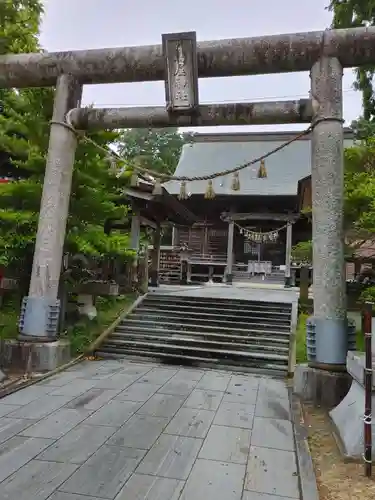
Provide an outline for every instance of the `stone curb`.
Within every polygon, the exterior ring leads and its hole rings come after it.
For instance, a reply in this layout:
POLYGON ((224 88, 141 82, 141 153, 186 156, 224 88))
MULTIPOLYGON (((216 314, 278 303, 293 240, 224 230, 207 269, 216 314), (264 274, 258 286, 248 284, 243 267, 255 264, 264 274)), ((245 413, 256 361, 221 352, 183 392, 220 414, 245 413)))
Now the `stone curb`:
POLYGON ((308 441, 308 435, 303 416, 301 404, 297 396, 292 393, 292 388, 289 388, 289 397, 295 445, 297 462, 297 467, 299 478, 299 483, 302 500, 319 500, 319 494, 317 486, 315 473, 309 446, 308 441))

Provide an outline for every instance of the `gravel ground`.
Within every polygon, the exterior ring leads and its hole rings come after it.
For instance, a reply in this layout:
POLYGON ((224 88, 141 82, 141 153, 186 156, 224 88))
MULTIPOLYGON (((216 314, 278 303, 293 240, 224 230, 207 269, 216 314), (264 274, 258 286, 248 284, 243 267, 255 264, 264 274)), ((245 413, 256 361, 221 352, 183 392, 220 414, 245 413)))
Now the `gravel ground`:
POLYGON ((314 463, 320 497, 320 500, 370 500, 375 498, 375 464, 372 479, 367 479, 364 475, 364 465, 357 463, 345 463, 340 453, 333 435, 330 418, 324 410, 305 405, 304 410, 305 422, 309 432, 309 444, 314 463))

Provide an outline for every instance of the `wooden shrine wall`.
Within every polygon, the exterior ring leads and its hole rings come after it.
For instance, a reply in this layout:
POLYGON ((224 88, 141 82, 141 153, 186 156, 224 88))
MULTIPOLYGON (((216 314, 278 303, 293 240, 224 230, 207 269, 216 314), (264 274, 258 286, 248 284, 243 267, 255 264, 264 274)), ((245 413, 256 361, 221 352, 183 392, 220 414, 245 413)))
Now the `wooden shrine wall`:
POLYGON ((207 225, 200 224, 192 227, 193 228, 180 228, 176 229, 177 233, 176 241, 178 246, 186 245, 195 254, 204 255, 221 256, 226 255, 227 250, 228 228, 217 228, 207 225))

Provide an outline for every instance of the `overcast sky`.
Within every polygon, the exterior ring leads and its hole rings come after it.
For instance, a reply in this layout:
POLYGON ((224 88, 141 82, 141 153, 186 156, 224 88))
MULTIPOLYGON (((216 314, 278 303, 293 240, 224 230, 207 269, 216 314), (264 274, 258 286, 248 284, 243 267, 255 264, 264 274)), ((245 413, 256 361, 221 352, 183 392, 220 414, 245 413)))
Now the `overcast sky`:
MULTIPOLYGON (((49 51, 143 45, 161 43, 161 33, 188 31, 196 31, 198 40, 210 40, 223 38, 259 36, 263 35, 309 31, 326 29, 331 23, 332 15, 325 8, 330 0, 187 0, 183 1, 163 0, 45 0, 45 14, 42 26, 41 42, 44 48, 49 51)), ((200 102, 216 102, 266 100, 307 97, 309 89, 309 78, 307 73, 292 73, 292 74, 221 78, 200 80, 200 102)), ((164 84, 160 82, 86 86, 84 90, 84 104, 93 104, 98 107, 112 107, 142 105, 164 105, 164 84)), ((353 70, 346 70, 344 77, 344 116, 348 123, 357 118, 361 111, 361 95, 352 90, 353 70)), ((239 130, 299 129, 295 124, 291 126, 243 127, 239 130)), ((220 127, 221 131, 239 129, 231 127, 220 127)), ((216 130, 208 126, 205 131, 216 130)))

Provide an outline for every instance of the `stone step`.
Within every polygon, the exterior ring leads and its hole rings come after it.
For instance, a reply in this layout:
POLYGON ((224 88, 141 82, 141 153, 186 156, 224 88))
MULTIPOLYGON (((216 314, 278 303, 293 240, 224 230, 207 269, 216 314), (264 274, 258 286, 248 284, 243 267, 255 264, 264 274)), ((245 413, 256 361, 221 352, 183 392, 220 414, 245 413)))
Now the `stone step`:
POLYGON ((195 345, 205 347, 205 346, 215 348, 220 350, 223 349, 243 350, 255 352, 269 352, 288 353, 289 349, 289 343, 267 338, 265 342, 264 337, 258 338, 250 337, 226 337, 221 334, 219 338, 215 335, 205 335, 189 332, 189 334, 171 335, 158 335, 153 332, 147 333, 135 333, 130 331, 126 333, 115 332, 108 341, 109 344, 121 340, 148 340, 174 344, 179 345, 195 345))
MULTIPOLYGON (((177 328, 175 324, 165 327, 165 324, 143 324, 135 322, 133 323, 121 323, 116 329, 116 331, 126 333, 127 331, 142 332, 146 333, 151 331, 162 334, 164 333, 180 335, 183 331, 185 335, 189 331, 195 332, 188 324, 189 330, 184 330, 177 328)), ((290 336, 290 331, 274 330, 268 330, 248 328, 249 329, 234 329, 232 330, 212 328, 206 327, 206 329, 201 328, 195 331, 200 333, 209 332, 216 333, 214 332, 224 333, 228 336, 234 335, 257 336, 260 338, 263 336, 271 336, 275 338, 284 338, 288 339, 290 336)), ((179 325, 182 329, 185 325, 179 325)))
POLYGON ((130 347, 147 349, 149 351, 154 349, 163 351, 164 352, 180 352, 181 354, 188 353, 196 353, 201 355, 206 354, 209 359, 212 356, 225 358, 230 357, 237 357, 237 359, 267 360, 280 362, 283 364, 288 364, 288 354, 267 353, 243 351, 231 349, 221 349, 195 346, 171 344, 167 344, 163 342, 150 342, 139 340, 109 340, 101 348, 102 351, 104 347, 130 347))
POLYGON ((221 304, 192 303, 184 302, 177 303, 156 301, 148 301, 147 299, 140 305, 139 310, 150 308, 161 310, 208 313, 216 314, 215 313, 234 315, 249 316, 258 315, 277 316, 275 317, 283 316, 287 318, 291 317, 291 310, 279 309, 250 307, 240 306, 225 306, 221 304))
POLYGON ((171 329, 199 331, 201 332, 208 331, 215 331, 228 333, 228 335, 237 332, 247 334, 249 330, 258 331, 286 332, 288 335, 291 328, 287 325, 279 325, 264 323, 252 323, 247 325, 239 325, 244 327, 242 328, 237 325, 234 327, 229 327, 225 325, 218 326, 206 323, 202 324, 191 322, 190 318, 186 319, 183 323, 170 321, 167 317, 161 318, 160 321, 141 319, 133 319, 129 317, 123 320, 120 326, 125 328, 135 326, 141 326, 147 328, 161 327, 164 329, 171 329))
MULTIPOLYGON (((128 352, 122 348, 116 347, 103 346, 100 350, 96 351, 96 356, 103 358, 117 358, 121 359, 128 355, 139 356, 155 358, 161 358, 178 359, 190 361, 195 362, 207 362, 207 358, 203 357, 195 356, 182 356, 178 354, 159 352, 143 350, 137 350, 137 353, 132 352, 128 352)), ((220 359, 211 358, 209 362, 219 363, 220 359)))
MULTIPOLYGON (((229 328, 244 327, 256 323, 265 323, 268 325, 274 324, 278 326, 290 326, 290 318, 283 316, 281 319, 272 315, 270 316, 259 315, 247 316, 224 315, 219 312, 212 312, 208 313, 202 312, 189 311, 189 323, 208 323, 212 325, 225 326, 229 328)), ((164 311, 162 312, 158 309, 142 308, 141 310, 137 310, 128 317, 130 319, 134 319, 156 321, 184 322, 186 316, 186 312, 180 311, 164 311)))
POLYGON ((248 371, 263 374, 267 373, 275 377, 285 377, 287 374, 286 366, 264 361, 261 367, 258 361, 251 362, 248 359, 245 367, 243 362, 229 359, 224 361, 219 358, 210 358, 209 362, 206 358, 197 356, 176 354, 143 350, 137 350, 137 352, 114 349, 110 348, 105 351, 96 351, 98 357, 106 359, 121 359, 128 358, 132 360, 137 359, 160 361, 166 363, 172 363, 175 365, 196 366, 204 368, 213 368, 228 369, 241 372, 248 371))
POLYGON ((144 305, 149 304, 171 305, 200 306, 207 308, 239 309, 249 311, 260 311, 289 312, 292 307, 290 303, 279 303, 265 302, 251 301, 231 299, 211 298, 204 299, 200 297, 188 296, 172 296, 167 294, 155 293, 149 293, 143 302, 144 305))
MULTIPOLYGON (((269 344, 273 346, 277 345, 282 346, 289 346, 290 340, 290 334, 278 336, 252 335, 240 335, 230 334, 229 337, 226 333, 206 332, 199 332, 189 331, 187 336, 215 340, 219 341, 223 340, 244 342, 252 342, 258 345, 267 345, 269 344)), ((130 329, 126 329, 126 331, 117 328, 112 335, 119 336, 139 335, 142 336, 147 335, 168 336, 170 335, 178 337, 179 336, 186 337, 186 332, 176 331, 174 333, 168 330, 162 330, 163 333, 148 330, 145 332, 133 331, 130 329)))

